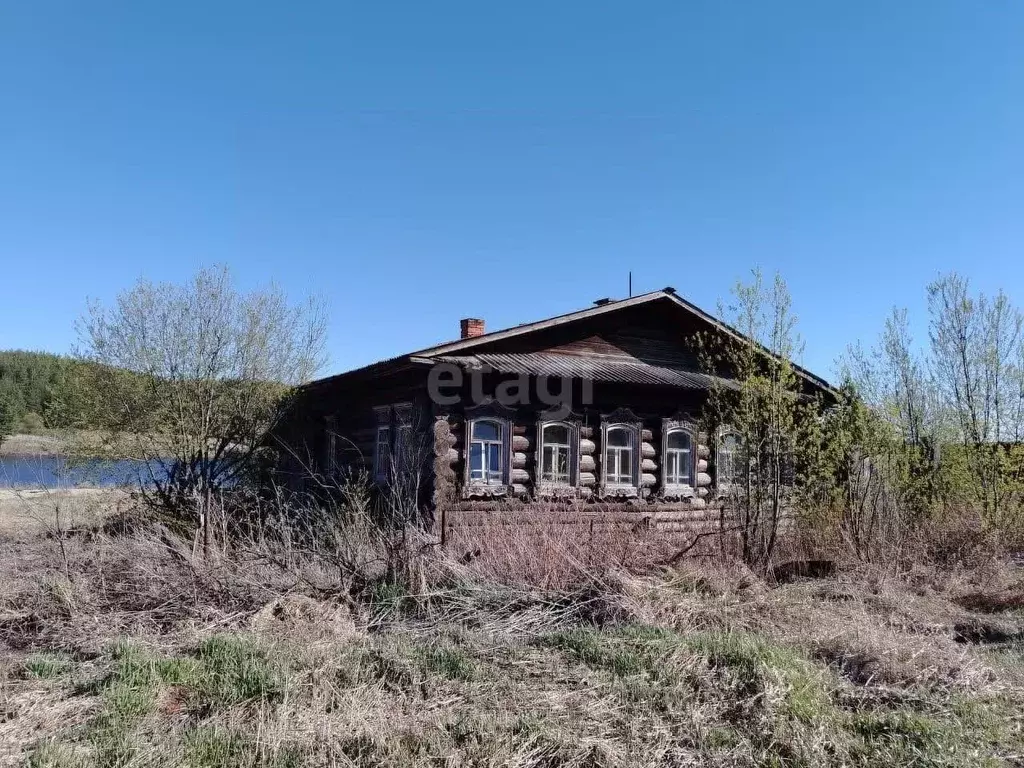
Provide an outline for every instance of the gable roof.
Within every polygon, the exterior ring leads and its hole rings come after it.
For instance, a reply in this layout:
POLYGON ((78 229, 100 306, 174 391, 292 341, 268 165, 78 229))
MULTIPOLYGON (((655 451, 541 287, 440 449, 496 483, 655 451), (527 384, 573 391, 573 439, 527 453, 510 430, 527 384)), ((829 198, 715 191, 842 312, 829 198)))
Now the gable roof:
POLYGON ((424 359, 424 362, 442 362, 455 364, 467 370, 480 369, 490 369, 500 373, 567 378, 588 379, 598 381, 638 384, 653 384, 693 390, 707 390, 716 384, 727 387, 735 387, 735 383, 727 379, 699 372, 634 360, 558 354, 543 352, 526 353, 483 353, 453 356, 445 355, 424 359))
MULTIPOLYGON (((540 357, 556 357, 538 353, 514 356, 489 354, 477 356, 473 351, 486 345, 593 318, 656 302, 670 304, 711 326, 718 331, 744 344, 748 339, 734 328, 677 295, 674 289, 666 288, 560 315, 469 338, 456 340, 385 360, 357 369, 313 382, 309 386, 314 386, 356 373, 369 374, 406 366, 439 362, 454 362, 471 366, 488 363, 501 372, 503 366, 509 368, 508 373, 536 373, 532 366, 544 364, 540 357), (495 358, 486 363, 485 358, 495 358), (496 361, 503 365, 493 365, 496 361)), ((655 370, 634 374, 637 378, 618 378, 625 373, 620 371, 607 380, 632 380, 638 383, 658 383, 695 388, 706 386, 709 375, 694 372, 663 368, 638 362, 636 365, 655 370)), ((813 386, 831 392, 835 391, 826 380, 793 363, 793 367, 798 375, 813 386)), ((590 368, 589 371, 597 374, 594 378, 604 379, 599 368, 590 368)), ((765 354, 773 355, 768 349, 759 344, 765 354)))

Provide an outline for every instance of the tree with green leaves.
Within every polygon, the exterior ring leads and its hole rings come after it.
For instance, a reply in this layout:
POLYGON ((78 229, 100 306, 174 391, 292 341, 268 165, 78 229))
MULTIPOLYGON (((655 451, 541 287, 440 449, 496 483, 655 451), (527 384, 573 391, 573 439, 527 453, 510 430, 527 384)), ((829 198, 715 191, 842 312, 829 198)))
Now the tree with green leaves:
POLYGON ((968 279, 949 272, 928 285, 929 334, 926 343, 918 346, 912 337, 906 309, 895 309, 887 320, 878 343, 867 349, 859 344, 850 348, 841 363, 859 395, 894 433, 887 449, 873 448, 889 462, 888 483, 909 515, 922 519, 940 507, 956 509, 976 508, 984 522, 998 528, 1021 523, 1020 510, 1024 497, 1024 318, 1002 291, 992 297, 971 290, 968 279))
POLYGON ((739 532, 742 558, 749 564, 763 570, 770 565, 786 515, 792 512, 798 483, 796 475, 808 442, 804 437, 820 405, 806 393, 792 362, 802 349, 788 287, 779 275, 768 285, 756 270, 750 283, 738 282, 733 290, 733 301, 719 312, 743 336, 737 337, 718 335, 701 337, 702 356, 708 369, 729 375, 710 392, 705 429, 716 438, 727 432, 737 438, 741 471, 735 474, 735 481, 726 485, 719 467, 719 484, 724 490, 724 519, 739 532))
POLYGON ((931 351, 934 383, 960 440, 974 481, 975 494, 985 520, 997 526, 1005 525, 1022 501, 1019 448, 1024 431, 1024 318, 1001 290, 993 297, 971 292, 968 279, 951 272, 928 285, 931 351))
POLYGON ((844 377, 849 382, 856 399, 871 409, 861 416, 880 420, 870 432, 874 438, 861 447, 872 460, 871 471, 885 477, 889 496, 895 500, 907 522, 926 515, 939 496, 938 464, 942 444, 952 438, 947 420, 931 371, 929 358, 915 345, 906 309, 894 307, 886 321, 878 342, 868 348, 859 342, 850 346, 840 362, 844 377))

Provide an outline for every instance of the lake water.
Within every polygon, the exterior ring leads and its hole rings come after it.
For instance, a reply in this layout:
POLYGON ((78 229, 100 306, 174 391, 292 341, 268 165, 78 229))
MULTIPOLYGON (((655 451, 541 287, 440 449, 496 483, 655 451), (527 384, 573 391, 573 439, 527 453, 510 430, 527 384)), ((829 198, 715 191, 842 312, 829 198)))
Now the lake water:
MULTIPOLYGON (((0 459, 0 488, 55 488, 78 487, 114 487, 126 485, 138 485, 141 479, 149 480, 151 474, 146 462, 134 460, 81 459, 70 462, 63 456, 2 455, 0 459)), ((158 475, 163 474, 158 461, 152 463, 152 472, 158 475)))

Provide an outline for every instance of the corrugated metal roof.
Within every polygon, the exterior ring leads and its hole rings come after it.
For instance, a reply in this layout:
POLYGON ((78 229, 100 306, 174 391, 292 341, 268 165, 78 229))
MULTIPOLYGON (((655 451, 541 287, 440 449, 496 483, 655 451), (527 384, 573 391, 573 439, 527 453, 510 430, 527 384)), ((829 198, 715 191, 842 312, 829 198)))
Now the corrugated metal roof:
POLYGON ((638 360, 586 357, 575 355, 539 353, 486 353, 458 356, 435 356, 432 361, 451 363, 467 369, 489 368, 501 373, 578 378, 599 381, 672 386, 686 389, 709 390, 716 380, 720 386, 735 387, 734 383, 724 379, 697 372, 652 365, 638 360))

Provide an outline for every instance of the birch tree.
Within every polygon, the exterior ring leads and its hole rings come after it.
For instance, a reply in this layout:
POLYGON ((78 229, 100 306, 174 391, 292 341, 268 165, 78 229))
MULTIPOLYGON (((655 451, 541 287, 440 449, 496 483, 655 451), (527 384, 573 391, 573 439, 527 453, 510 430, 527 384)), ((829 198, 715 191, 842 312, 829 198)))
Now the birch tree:
POLYGON ((741 478, 726 491, 725 504, 739 533, 743 559, 754 567, 767 568, 775 550, 784 515, 791 510, 796 486, 796 469, 805 441, 800 440, 815 412, 815 405, 804 394, 792 360, 803 350, 788 288, 779 274, 767 285, 761 273, 755 270, 751 283, 738 282, 733 289, 733 302, 720 312, 744 338, 724 339, 721 335, 701 339, 707 364, 714 371, 727 373, 737 384, 714 386, 709 399, 708 428, 713 436, 723 428, 739 437, 741 478))
POLYGON ((971 293, 968 280, 953 272, 932 282, 928 287, 932 365, 935 384, 957 429, 967 457, 978 501, 987 520, 999 524, 1011 495, 1020 490, 1012 467, 1016 462, 1014 443, 1020 442, 1024 425, 1021 420, 1022 400, 1022 315, 1001 291, 994 297, 971 293))
POLYGON ((109 444, 145 462, 152 472, 145 491, 161 509, 195 523, 208 543, 211 496, 246 479, 263 449, 261 439, 280 417, 295 387, 309 380, 324 363, 325 322, 321 304, 314 300, 293 304, 276 285, 243 293, 234 288, 227 268, 200 269, 185 285, 141 281, 119 294, 111 305, 92 303, 79 323, 79 375, 90 379, 87 387, 93 419, 107 428, 109 444))

